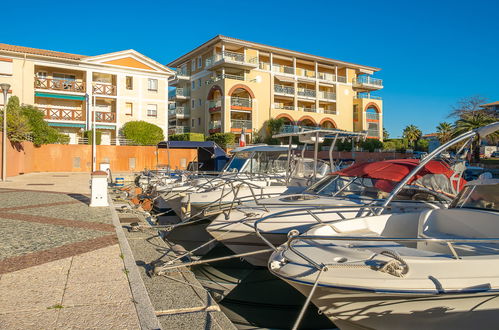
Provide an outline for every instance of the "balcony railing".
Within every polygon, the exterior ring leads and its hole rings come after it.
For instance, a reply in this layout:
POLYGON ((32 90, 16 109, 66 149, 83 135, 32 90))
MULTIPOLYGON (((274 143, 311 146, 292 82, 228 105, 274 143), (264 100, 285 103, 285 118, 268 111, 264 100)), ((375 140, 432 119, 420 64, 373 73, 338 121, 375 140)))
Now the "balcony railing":
POLYGON ((103 95, 115 96, 116 94, 116 86, 110 84, 98 83, 93 83, 93 92, 94 94, 103 95))
POLYGON ((337 78, 337 82, 344 83, 348 82, 347 81, 347 80, 346 76, 338 76, 337 78))
POLYGON ((382 79, 372 78, 374 77, 368 76, 360 76, 355 79, 354 79, 353 83, 359 85, 367 85, 379 87, 383 87, 382 79))
POLYGON ((209 109, 220 108, 222 107, 222 100, 220 99, 216 99, 218 100, 210 100, 209 103, 209 109))
POLYGON ((318 72, 318 79, 322 80, 331 81, 333 82, 336 81, 336 75, 328 73, 318 72))
POLYGON ((173 109, 169 109, 168 114, 169 112, 169 116, 180 115, 186 116, 190 115, 190 109, 185 107, 176 107, 173 109))
POLYGON ((294 106, 287 105, 283 105, 279 103, 275 103, 274 108, 274 109, 281 110, 295 110, 294 106))
POLYGON ((294 87, 290 86, 281 85, 275 84, 274 87, 274 92, 276 93, 290 95, 294 95, 295 91, 294 87))
POLYGON ((297 108, 301 111, 308 112, 318 112, 316 108, 314 107, 299 107, 297 108))
POLYGON ((190 90, 186 88, 177 88, 171 93, 169 93, 169 98, 182 97, 186 97, 190 96, 190 90))
POLYGON ((315 78, 316 76, 315 71, 311 70, 310 70, 299 68, 296 69, 298 75, 307 78, 315 78))
POLYGON ((319 98, 324 99, 332 100, 336 100, 336 93, 332 92, 324 91, 319 91, 319 98))
POLYGON ((356 98, 359 99, 368 99, 381 100, 383 99, 379 96, 363 93, 357 93, 356 98))
POLYGON ((248 98, 236 97, 231 97, 231 106, 240 107, 252 108, 252 99, 248 98))
POLYGON ((221 75, 217 75, 217 76, 210 79, 205 82, 208 85, 220 80, 227 79, 231 79, 243 81, 245 80, 244 75, 223 74, 222 74, 221 75))
POLYGON ((188 126, 170 126, 168 130, 169 135, 176 134, 180 134, 189 133, 190 131, 190 127, 188 126))
POLYGON ((81 109, 71 109, 55 107, 39 107, 40 110, 44 112, 44 118, 50 120, 56 120, 77 121, 85 121, 85 112, 81 109))
POLYGON ((302 88, 298 88, 298 93, 297 91, 298 96, 311 97, 316 97, 316 91, 311 89, 302 88))
POLYGON ((289 66, 281 65, 277 64, 273 64, 272 66, 272 70, 273 72, 290 74, 294 74, 295 72, 294 68, 289 66))
POLYGON ((323 110, 322 108, 322 112, 325 114, 332 114, 336 115, 337 113, 336 109, 332 109, 324 108, 323 110))
POLYGON ((372 113, 366 112, 366 119, 373 120, 379 120, 380 115, 376 113, 372 113))
POLYGON ((187 68, 178 68, 174 71, 176 72, 176 76, 189 76, 189 74, 187 68))
POLYGON ((259 62, 259 67, 261 70, 265 70, 270 71, 270 63, 268 62, 259 62))
POLYGON ((232 62, 237 62, 243 64, 253 64, 257 65, 258 63, 258 58, 256 57, 248 57, 246 56, 242 53, 233 52, 229 51, 225 51, 221 53, 218 53, 210 58, 206 59, 205 64, 206 68, 211 66, 217 62, 223 59, 232 62))
POLYGON ((379 135, 379 130, 373 130, 371 129, 367 131, 367 137, 377 137, 378 139, 379 135))
POLYGON ((80 82, 73 80, 57 79, 41 78, 35 77, 35 81, 34 86, 37 89, 42 89, 57 90, 74 92, 85 93, 85 82, 80 82))
POLYGON ((219 129, 223 126, 222 125, 221 121, 210 121, 209 124, 209 129, 219 129))
POLYGON ((95 114, 95 121, 98 122, 115 123, 116 121, 116 114, 113 112, 101 112, 97 111, 93 114, 95 114))
POLYGON ((252 121, 250 120, 233 120, 235 119, 231 120, 231 128, 242 129, 244 126, 244 129, 252 129, 252 121))

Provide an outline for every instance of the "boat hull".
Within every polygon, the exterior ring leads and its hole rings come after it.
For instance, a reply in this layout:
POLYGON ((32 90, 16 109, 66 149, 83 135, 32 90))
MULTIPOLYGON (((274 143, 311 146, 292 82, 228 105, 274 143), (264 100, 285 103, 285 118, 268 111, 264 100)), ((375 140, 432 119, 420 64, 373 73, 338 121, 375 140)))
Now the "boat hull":
MULTIPOLYGON (((330 287, 318 286, 312 298, 312 302, 335 324, 342 329, 444 329, 494 328, 499 320, 499 292, 472 293, 466 294, 447 294, 431 295, 408 293, 394 294, 352 290, 330 287)), ((288 279, 283 279, 307 297, 310 293, 312 285, 302 283, 288 279)))

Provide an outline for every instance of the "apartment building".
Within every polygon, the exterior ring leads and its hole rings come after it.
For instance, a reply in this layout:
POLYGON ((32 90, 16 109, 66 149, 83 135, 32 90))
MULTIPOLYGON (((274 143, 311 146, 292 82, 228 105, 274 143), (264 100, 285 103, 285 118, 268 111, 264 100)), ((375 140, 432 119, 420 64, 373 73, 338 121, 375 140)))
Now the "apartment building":
POLYGON ((12 86, 8 94, 18 96, 21 103, 32 105, 43 111, 49 125, 70 136, 70 144, 82 143, 82 132, 92 128, 92 114, 95 121, 96 129, 102 132, 101 144, 118 144, 123 141, 118 133, 124 123, 134 120, 143 120, 160 126, 167 135, 168 123, 168 79, 174 75, 173 71, 161 64, 133 50, 127 50, 94 56, 87 56, 5 44, 0 44, 0 83, 8 83, 12 86))
POLYGON ((193 132, 208 134, 219 132, 234 132, 239 140, 241 134, 245 134, 248 142, 256 134, 265 132, 264 123, 271 118, 283 118, 285 122, 284 131, 297 131, 304 127, 336 128, 353 131, 367 130, 369 137, 382 139, 382 99, 374 93, 383 88, 382 80, 373 77, 378 68, 360 65, 219 35, 168 64, 177 72, 170 80, 170 85, 175 87, 169 95, 170 134, 193 132))

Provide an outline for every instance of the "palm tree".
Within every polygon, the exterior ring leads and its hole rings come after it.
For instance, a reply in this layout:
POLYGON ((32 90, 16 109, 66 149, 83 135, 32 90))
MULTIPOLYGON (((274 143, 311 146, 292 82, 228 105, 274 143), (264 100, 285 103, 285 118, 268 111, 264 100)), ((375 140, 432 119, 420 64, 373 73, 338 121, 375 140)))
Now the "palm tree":
POLYGON ((443 144, 447 142, 452 138, 453 130, 454 129, 452 124, 448 122, 442 122, 436 127, 437 131, 437 135, 439 140, 441 144, 443 144))
POLYGON ((410 145, 412 145, 414 148, 418 139, 419 140, 422 135, 422 133, 420 129, 414 125, 409 125, 404 129, 403 133, 403 137, 407 139, 410 145))
MULTIPOLYGON (((496 119, 483 113, 472 113, 474 114, 463 115, 460 119, 456 121, 456 126, 454 130, 454 135, 456 136, 477 128, 487 125, 496 121, 496 119)), ((478 138, 472 143, 471 150, 475 162, 480 162, 480 151, 481 139, 478 135, 478 138)), ((498 131, 488 136, 488 139, 496 140, 499 136, 498 131)))

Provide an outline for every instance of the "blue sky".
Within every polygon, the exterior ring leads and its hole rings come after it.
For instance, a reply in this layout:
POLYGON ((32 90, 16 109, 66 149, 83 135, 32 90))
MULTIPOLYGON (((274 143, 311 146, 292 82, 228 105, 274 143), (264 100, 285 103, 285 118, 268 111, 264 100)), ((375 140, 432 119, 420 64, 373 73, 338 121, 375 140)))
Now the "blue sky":
POLYGON ((451 1, 270 1, 120 1, 56 1, 8 1, 6 14, 2 15, 3 31, 0 42, 91 55, 132 48, 164 64, 218 34, 338 59, 383 68, 376 76, 383 79, 385 88, 378 94, 383 97, 385 126, 393 137, 399 136, 406 125, 413 124, 421 128, 424 133, 432 132, 438 123, 445 120, 450 108, 459 98, 479 94, 493 101, 499 100, 499 0, 451 1))

